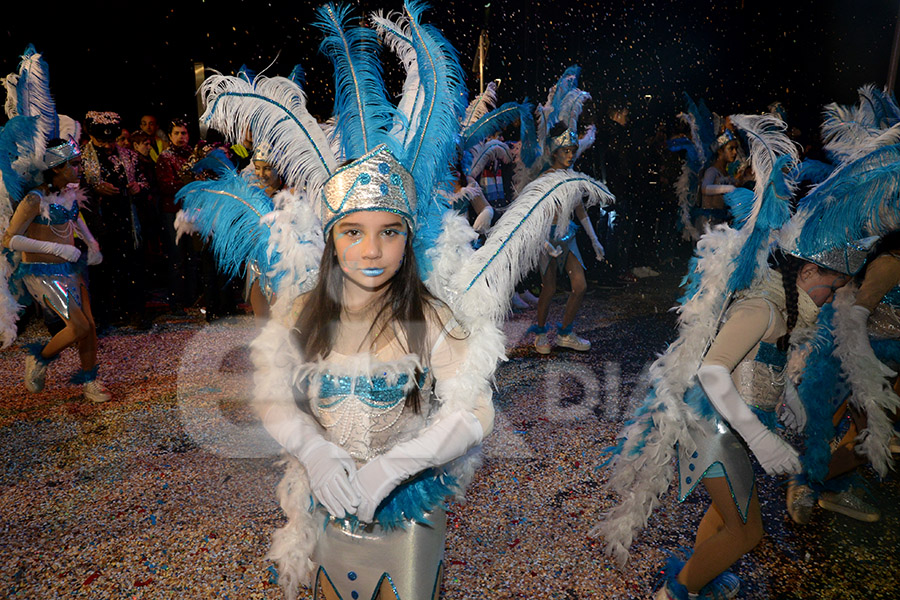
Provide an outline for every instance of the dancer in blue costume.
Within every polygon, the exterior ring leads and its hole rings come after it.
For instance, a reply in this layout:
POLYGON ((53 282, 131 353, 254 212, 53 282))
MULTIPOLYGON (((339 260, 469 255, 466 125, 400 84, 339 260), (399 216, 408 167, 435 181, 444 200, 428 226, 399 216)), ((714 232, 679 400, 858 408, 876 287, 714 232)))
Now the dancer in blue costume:
POLYGON ((847 229, 843 238, 824 235, 814 226, 846 221, 848 213, 807 221, 809 211, 802 211, 790 219, 790 200, 794 185, 787 173, 797 161, 796 149, 784 133, 785 125, 775 117, 734 115, 730 120, 749 135, 756 190, 737 190, 728 198, 738 229, 720 225, 700 238, 681 308, 679 337, 650 368, 651 386, 646 401, 626 427, 611 458, 612 471, 608 484, 622 499, 591 533, 605 538, 607 552, 625 563, 635 532, 643 526, 676 475, 670 461, 677 456, 680 501, 702 481, 712 501, 699 526, 692 554, 686 562, 673 557, 667 566, 665 583, 655 596, 661 600, 695 598, 735 597, 740 581, 726 569, 761 540, 763 530, 750 455, 754 455, 768 474, 794 473, 801 468, 798 453, 774 431, 784 383, 785 353, 792 344, 812 335, 818 308, 862 266, 869 247, 858 241, 867 233, 847 229))
MULTIPOLYGON (((49 88, 46 62, 30 45, 23 54, 18 74, 7 77, 9 96, 6 107, 10 119, 0 132, 2 184, 0 196, 14 203, 15 208, 2 235, 2 246, 12 252, 12 263, 3 255, 0 274, 14 282, 20 281, 34 300, 49 314, 62 319, 64 326, 45 344, 37 343, 29 346, 25 362, 25 388, 32 393, 44 389, 48 365, 66 348, 77 345, 81 368, 72 378, 72 382, 83 384, 84 398, 93 402, 105 402, 112 397, 98 377, 97 338, 91 304, 83 274, 85 264, 98 264, 102 259, 99 246, 79 212, 86 196, 78 186, 80 181, 81 153, 73 138, 78 132, 77 125, 67 117, 57 114, 49 88), (86 261, 75 242, 76 235, 87 244, 86 261), (9 264, 18 264, 15 271, 8 276, 9 264)), ((19 305, 15 302, 0 302, 0 322, 4 347, 13 341, 19 305)), ((0 227, 6 224, 4 211, 0 210, 0 227)))
MULTIPOLYGON (((277 492, 288 522, 275 533, 269 556, 278 564, 279 582, 290 599, 306 584, 332 598, 434 598, 440 593, 445 527, 444 502, 462 496, 477 467, 481 440, 492 429, 491 377, 504 352, 501 324, 517 279, 536 263, 556 211, 572 211, 572 198, 608 199, 606 190, 578 173, 551 174, 549 185, 523 192, 518 205, 497 222, 478 251, 473 248, 476 231, 434 193, 457 146, 467 96, 455 51, 433 27, 421 23, 422 5, 408 3, 402 13, 373 17, 381 36, 402 60, 408 75, 397 107, 386 99, 374 30, 359 26, 347 9, 328 5, 318 10, 318 25, 326 34, 322 49, 335 65, 336 91, 334 125, 319 125, 306 109, 305 93, 279 78, 212 77, 204 85, 208 124, 236 138, 250 127, 254 139, 271 143, 273 163, 293 188, 305 190, 309 201, 268 208, 231 173, 184 196, 186 209, 197 202, 203 232, 218 220, 212 244, 222 244, 221 259, 233 268, 256 256, 277 287, 271 318, 253 343, 255 405, 266 429, 284 447, 286 472, 277 492), (219 199, 208 211, 202 208, 204 199, 219 199)), ((504 122, 490 113, 477 120, 482 125, 504 122)))

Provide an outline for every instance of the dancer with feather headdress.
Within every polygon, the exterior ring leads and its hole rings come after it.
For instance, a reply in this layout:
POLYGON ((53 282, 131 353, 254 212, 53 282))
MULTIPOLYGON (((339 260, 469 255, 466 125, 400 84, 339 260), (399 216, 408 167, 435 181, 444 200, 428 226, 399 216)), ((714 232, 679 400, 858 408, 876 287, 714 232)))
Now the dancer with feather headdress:
POLYGON ((457 147, 467 96, 456 52, 436 29, 422 22, 423 4, 407 3, 403 11, 376 19, 383 38, 400 40, 393 46, 408 72, 398 105, 389 102, 381 76, 376 31, 357 24, 347 8, 327 5, 317 11, 316 26, 326 34, 321 48, 335 68, 335 110, 328 124, 320 126, 305 109, 305 96, 274 78, 249 81, 219 76, 204 86, 208 124, 230 128, 235 139, 250 123, 255 139, 265 140, 274 148, 273 162, 292 187, 306 191, 309 201, 294 201, 272 211, 250 202, 236 186, 224 193, 213 237, 229 238, 227 223, 240 223, 247 241, 242 248, 230 243, 235 267, 254 252, 271 277, 280 277, 270 319, 252 346, 255 372, 255 403, 266 429, 286 449, 286 474, 277 491, 288 523, 276 532, 269 555, 279 566, 279 581, 288 597, 295 597, 301 584, 313 584, 331 597, 431 598, 439 593, 446 518, 442 506, 449 497, 462 495, 478 464, 480 442, 493 426, 490 379, 505 350, 500 328, 516 280, 535 263, 556 211, 571 211, 572 199, 587 193, 597 200, 606 193, 575 174, 559 174, 552 189, 540 187, 520 196, 520 210, 507 212, 491 230, 482 248, 475 250, 471 242, 478 234, 434 193, 457 147), (268 84, 286 92, 278 97, 261 89, 268 84))
POLYGON ((91 402, 105 402, 112 397, 98 378, 97 335, 88 291, 83 272, 87 265, 98 264, 102 259, 99 246, 80 213, 86 194, 76 185, 80 181, 81 153, 74 138, 63 139, 59 136, 78 132, 69 119, 58 116, 50 91, 47 65, 40 54, 30 45, 23 55, 18 74, 6 77, 7 91, 17 101, 6 101, 10 119, 0 132, 0 170, 3 180, 3 197, 15 208, 11 216, 4 215, 2 245, 6 250, 2 259, 3 280, 0 307, 3 348, 15 339, 19 305, 9 293, 7 279, 21 283, 36 302, 49 314, 58 316, 66 324, 45 344, 37 343, 29 346, 25 364, 25 387, 30 392, 40 392, 44 387, 48 365, 66 348, 77 345, 81 368, 72 378, 72 382, 83 384, 84 397, 91 402), (87 244, 86 262, 74 242, 76 234, 87 244))
MULTIPOLYGON (((566 70, 549 92, 546 103, 538 108, 537 130, 524 130, 519 151, 517 155, 515 181, 521 195, 552 185, 557 178, 576 174, 585 179, 587 184, 600 190, 600 205, 605 207, 615 200, 603 184, 571 170, 574 163, 593 143, 596 129, 592 125, 580 139, 577 134, 577 122, 585 102, 591 98, 588 93, 578 88, 579 67, 573 66, 566 70)), ((556 345, 583 352, 591 348, 590 341, 579 336, 574 330, 574 322, 586 291, 585 266, 576 242, 577 225, 570 219, 573 211, 590 241, 597 261, 604 261, 604 251, 586 211, 594 202, 583 203, 580 197, 574 200, 574 210, 561 210, 553 219, 549 237, 543 241, 544 251, 540 256, 541 292, 538 299, 536 321, 529 331, 535 334, 534 347, 539 354, 549 354, 553 346, 549 339, 547 322, 551 302, 556 290, 557 273, 565 270, 569 278, 571 289, 561 322, 557 326, 556 345)), ((512 208, 517 206, 518 199, 513 202, 512 208)))
POLYGON ((679 337, 650 368, 651 386, 646 401, 626 426, 609 462, 612 472, 607 486, 622 498, 591 532, 604 538, 607 552, 624 564, 636 531, 645 525, 674 477, 670 459, 678 457, 679 500, 683 500, 702 481, 713 502, 700 524, 692 554, 686 562, 673 557, 666 568, 666 581, 656 597, 663 599, 734 597, 740 581, 726 569, 760 541, 763 530, 748 449, 769 474, 792 473, 800 469, 798 453, 773 431, 784 382, 787 346, 812 335, 818 310, 862 265, 869 247, 855 238, 829 238, 812 231, 790 237, 805 217, 789 218, 793 183, 787 174, 797 161, 796 149, 784 134, 784 123, 771 116, 733 116, 730 120, 751 139, 751 159, 757 183, 753 193, 740 189, 728 197, 737 227, 719 226, 700 238, 687 280, 687 291, 679 309, 679 337))

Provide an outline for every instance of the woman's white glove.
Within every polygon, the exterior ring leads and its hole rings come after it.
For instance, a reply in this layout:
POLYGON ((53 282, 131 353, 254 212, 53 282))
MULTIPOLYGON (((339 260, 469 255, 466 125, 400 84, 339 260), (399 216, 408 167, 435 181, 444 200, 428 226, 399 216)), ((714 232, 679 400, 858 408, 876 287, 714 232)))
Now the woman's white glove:
POLYGON ((708 195, 716 195, 729 193, 735 191, 736 187, 734 185, 726 184, 714 184, 712 185, 707 185, 702 187, 702 193, 708 195))
POLYGON ((272 406, 263 419, 263 424, 275 440, 302 463, 307 472, 311 491, 315 499, 323 505, 331 515, 340 518, 355 513, 360 501, 359 494, 354 490, 351 480, 356 474, 355 462, 344 449, 324 439, 318 428, 309 416, 292 407, 272 406))
POLYGON ((66 260, 68 262, 75 262, 80 258, 81 252, 78 248, 72 245, 34 239, 20 235, 14 235, 10 240, 8 245, 10 249, 27 252, 50 254, 66 260))
POLYGON ((88 242, 88 251, 87 264, 90 266, 96 265, 101 263, 103 259, 102 253, 100 251, 99 243, 94 240, 88 242))
POLYGON ((799 396, 797 389, 793 383, 788 379, 785 384, 784 393, 784 401, 781 406, 781 410, 778 418, 785 427, 800 434, 803 431, 807 422, 807 412, 799 396))
POLYGON ((716 410, 745 441, 768 475, 799 473, 802 468, 797 451, 780 437, 765 427, 746 404, 736 388, 729 372, 723 365, 703 365, 698 372, 698 378, 704 391, 716 410))
POLYGON ((493 208, 488 204, 477 216, 474 221, 472 226, 475 231, 483 234, 487 232, 490 228, 494 213, 493 208))
POLYGON ((597 262, 603 262, 605 255, 605 251, 598 239, 595 231, 590 220, 587 216, 579 217, 580 222, 591 243, 597 262))
POLYGON ((357 513, 358 519, 364 523, 372 522, 378 506, 400 483, 426 469, 443 465, 465 454, 468 450, 482 441, 483 431, 481 424, 474 414, 467 412, 457 412, 440 418, 421 432, 416 438, 396 445, 388 451, 372 460, 358 470, 353 484, 360 498, 357 513))

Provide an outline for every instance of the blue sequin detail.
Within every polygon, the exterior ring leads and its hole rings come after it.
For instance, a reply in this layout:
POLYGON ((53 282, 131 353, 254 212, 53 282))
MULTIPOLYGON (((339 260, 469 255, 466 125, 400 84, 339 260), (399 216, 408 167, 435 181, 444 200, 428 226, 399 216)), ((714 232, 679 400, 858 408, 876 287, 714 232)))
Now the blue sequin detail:
POLYGON ((390 184, 398 186, 402 185, 402 180, 399 174, 395 173, 392 173, 390 179, 390 184))
POLYGON ((79 213, 79 206, 76 201, 69 210, 63 206, 55 203, 49 205, 49 219, 39 214, 32 222, 43 225, 61 225, 70 221, 74 222, 77 218, 79 213))
POLYGON ((696 459, 697 459, 699 455, 696 451, 692 453, 691 458, 696 459))
POLYGON ((894 307, 900 307, 900 286, 894 286, 883 298, 881 303, 887 304, 894 307))
POLYGON ((690 471, 694 471, 695 469, 695 465, 692 463, 690 463, 688 467, 690 471))
POLYGON ((389 192, 389 188, 387 184, 381 182, 380 186, 380 190, 383 195, 387 195, 389 192))
POLYGON ((776 345, 766 342, 761 342, 755 360, 764 364, 772 366, 780 370, 783 369, 787 361, 787 353, 778 349, 776 345))
POLYGON ((364 185, 371 183, 371 175, 367 173, 361 173, 358 178, 359 182, 363 184, 364 185))
POLYGON ((351 592, 351 597, 355 600, 357 600, 359 597, 359 593, 355 590, 351 592))
POLYGON ((382 162, 378 164, 378 169, 381 174, 388 174, 390 171, 390 166, 387 162, 382 162))
POLYGON ((351 581, 355 581, 357 578, 358 577, 356 573, 352 571, 350 572, 348 572, 348 579, 351 581))
POLYGON ((686 477, 685 480, 686 483, 689 484, 692 482, 692 478, 690 477, 686 477))
MULTIPOLYGON (((409 376, 403 373, 398 376, 395 384, 389 385, 386 377, 365 377, 337 376, 324 373, 321 377, 321 385, 319 395, 321 400, 337 397, 335 401, 328 403, 319 403, 320 407, 325 409, 335 406, 352 394, 368 405, 380 409, 390 409, 405 399, 406 394, 404 390, 409 381, 409 376)), ((428 370, 426 369, 420 378, 419 383, 420 388, 424 383, 428 370)))

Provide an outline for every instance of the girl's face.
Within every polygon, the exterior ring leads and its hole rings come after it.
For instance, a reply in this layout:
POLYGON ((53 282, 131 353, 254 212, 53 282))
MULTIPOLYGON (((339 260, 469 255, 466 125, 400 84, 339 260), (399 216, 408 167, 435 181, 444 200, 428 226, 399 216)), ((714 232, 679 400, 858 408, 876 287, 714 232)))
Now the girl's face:
POLYGON ((403 218, 391 212, 370 210, 351 213, 334 226, 332 232, 337 260, 346 280, 364 289, 373 291, 381 288, 390 281, 400 268, 404 259, 408 234, 408 228, 403 218))
POLYGON ((562 168, 567 169, 572 167, 577 149, 577 146, 567 146, 558 149, 554 152, 552 157, 555 168, 562 168))
POLYGON ((798 275, 798 286, 806 292, 817 306, 821 307, 833 299, 835 291, 851 280, 850 276, 833 271, 819 269, 819 267, 811 263, 806 263, 801 269, 798 275))
POLYGON ((81 157, 77 157, 56 168, 58 172, 64 181, 65 184, 77 183, 79 182, 82 163, 81 157))
POLYGON ((738 145, 737 141, 733 140, 725 145, 723 149, 723 154, 727 165, 728 164, 735 161, 737 157, 738 151, 738 145))
POLYGON ((277 172, 274 168, 272 164, 262 161, 254 161, 254 173, 255 175, 262 185, 261 187, 266 187, 275 188, 280 187, 280 178, 277 172))

